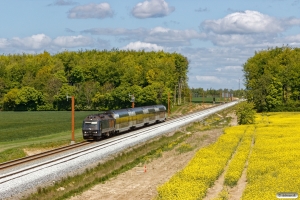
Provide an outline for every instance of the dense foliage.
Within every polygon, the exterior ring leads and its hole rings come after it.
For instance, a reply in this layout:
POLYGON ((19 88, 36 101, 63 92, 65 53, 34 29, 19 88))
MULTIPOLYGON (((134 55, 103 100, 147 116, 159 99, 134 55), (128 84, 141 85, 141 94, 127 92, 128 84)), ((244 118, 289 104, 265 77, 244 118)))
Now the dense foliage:
MULTIPOLYGON (((40 54, 4 55, 0 55, 0 107, 3 110, 70 110, 71 103, 66 99, 66 95, 75 96, 75 105, 77 110, 83 110, 98 109, 102 110, 123 108, 131 106, 129 94, 134 94, 135 98, 135 102, 136 106, 162 103, 166 105, 168 94, 172 95, 174 90, 175 85, 181 84, 186 86, 188 66, 188 60, 180 54, 162 52, 124 51, 114 49, 110 51, 104 51, 90 50, 74 52, 65 51, 51 56, 47 51, 40 54)), ((189 91, 182 88, 182 93, 189 91)))
POLYGON ((300 111, 300 101, 298 100, 300 96, 300 48, 281 47, 281 48, 275 47, 277 48, 270 49, 256 53, 253 57, 249 58, 247 62, 244 64, 243 69, 245 77, 245 84, 247 91, 247 99, 254 102, 256 108, 259 112, 266 111, 300 111))
POLYGON ((244 102, 239 103, 236 107, 236 112, 238 124, 242 125, 243 124, 253 124, 255 121, 255 115, 256 113, 254 109, 254 105, 251 101, 250 103, 244 101, 244 102))

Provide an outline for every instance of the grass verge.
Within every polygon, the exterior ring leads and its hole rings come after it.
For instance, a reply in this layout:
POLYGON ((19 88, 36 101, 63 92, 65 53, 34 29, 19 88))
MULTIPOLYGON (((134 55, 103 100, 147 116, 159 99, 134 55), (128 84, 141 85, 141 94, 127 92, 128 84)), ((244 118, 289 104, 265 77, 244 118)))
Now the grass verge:
POLYGON ((171 150, 177 146, 178 144, 183 142, 188 135, 187 135, 182 132, 177 132, 170 137, 162 136, 157 140, 144 144, 140 146, 119 154, 112 159, 104 163, 99 163, 95 168, 86 169, 84 173, 71 177, 67 177, 58 182, 56 182, 53 186, 49 186, 44 188, 38 188, 36 193, 32 194, 24 199, 28 200, 37 199, 41 200, 46 199, 65 199, 82 192, 100 183, 102 183, 113 177, 114 177, 140 164, 147 163, 156 158, 160 157, 162 154, 162 152, 171 150), (60 188, 65 188, 62 190, 58 189, 60 188))
MULTIPOLYGON (((51 149, 69 145, 71 141, 71 135, 70 131, 64 131, 66 132, 62 132, 49 135, 45 136, 42 136, 25 140, 20 140, 12 142, 0 142, 0 163, 6 162, 12 160, 20 158, 27 156, 24 150, 34 151, 35 150, 49 150, 51 149)), ((75 141, 78 142, 84 141, 83 140, 81 132, 81 129, 77 129, 76 131, 75 129, 75 141)))

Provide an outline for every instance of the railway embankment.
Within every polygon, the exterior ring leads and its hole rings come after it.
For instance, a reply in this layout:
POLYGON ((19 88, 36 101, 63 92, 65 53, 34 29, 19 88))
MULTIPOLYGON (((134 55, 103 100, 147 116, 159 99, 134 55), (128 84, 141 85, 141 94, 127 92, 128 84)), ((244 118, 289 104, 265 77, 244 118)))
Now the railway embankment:
POLYGON ((99 193, 90 195, 90 197, 84 196, 75 197, 80 199, 84 198, 99 199, 128 199, 129 195, 141 199, 148 199, 152 195, 156 196, 156 187, 161 184, 169 178, 175 173, 187 164, 197 150, 216 141, 220 134, 222 134, 222 128, 229 125, 233 115, 229 115, 225 111, 211 116, 200 122, 193 123, 192 125, 186 126, 181 130, 163 137, 156 138, 150 141, 128 149, 120 154, 115 155, 93 167, 86 170, 82 173, 71 177, 68 177, 59 182, 55 182, 52 186, 42 187, 37 189, 36 193, 26 199, 34 199, 38 196, 41 199, 47 199, 51 197, 59 198, 76 196, 80 193, 84 195, 92 191, 99 193), (93 189, 99 186, 103 186, 103 189, 93 189))

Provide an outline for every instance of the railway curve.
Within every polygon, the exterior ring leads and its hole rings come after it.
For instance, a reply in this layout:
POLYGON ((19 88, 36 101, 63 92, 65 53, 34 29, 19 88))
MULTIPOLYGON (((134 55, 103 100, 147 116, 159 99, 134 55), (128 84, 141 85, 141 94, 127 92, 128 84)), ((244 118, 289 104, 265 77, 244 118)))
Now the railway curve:
POLYGON ((1 170, 0 179, 0 195, 3 199, 12 197, 28 190, 33 190, 42 185, 46 185, 58 180, 71 174, 74 172, 84 169, 92 163, 97 163, 102 159, 114 154, 121 152, 127 148, 149 140, 160 135, 161 135, 175 131, 188 124, 197 121, 199 121, 212 114, 237 104, 239 102, 230 102, 204 110, 186 115, 179 118, 175 118, 158 124, 134 131, 98 142, 93 145, 79 151, 63 155, 51 160, 43 161, 40 163, 34 164, 25 168, 17 168, 6 173, 1 170))

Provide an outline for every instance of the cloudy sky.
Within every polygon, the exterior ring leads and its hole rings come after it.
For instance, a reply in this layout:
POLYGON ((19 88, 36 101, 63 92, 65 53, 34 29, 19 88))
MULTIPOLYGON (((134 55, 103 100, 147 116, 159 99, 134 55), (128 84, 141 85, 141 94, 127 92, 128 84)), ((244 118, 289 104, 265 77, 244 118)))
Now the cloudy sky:
POLYGON ((53 54, 66 50, 73 51, 89 49, 108 50, 114 48, 153 51, 177 52, 187 57, 190 63, 189 68, 189 87, 197 87, 218 89, 223 88, 234 89, 243 88, 243 78, 242 65, 257 51, 278 46, 300 47, 300 0, 253 0, 249 1, 233 0, 190 0, 186 1, 180 0, 112 0, 106 1, 90 0, 0 0, 0 54, 35 53, 47 51, 53 54))

